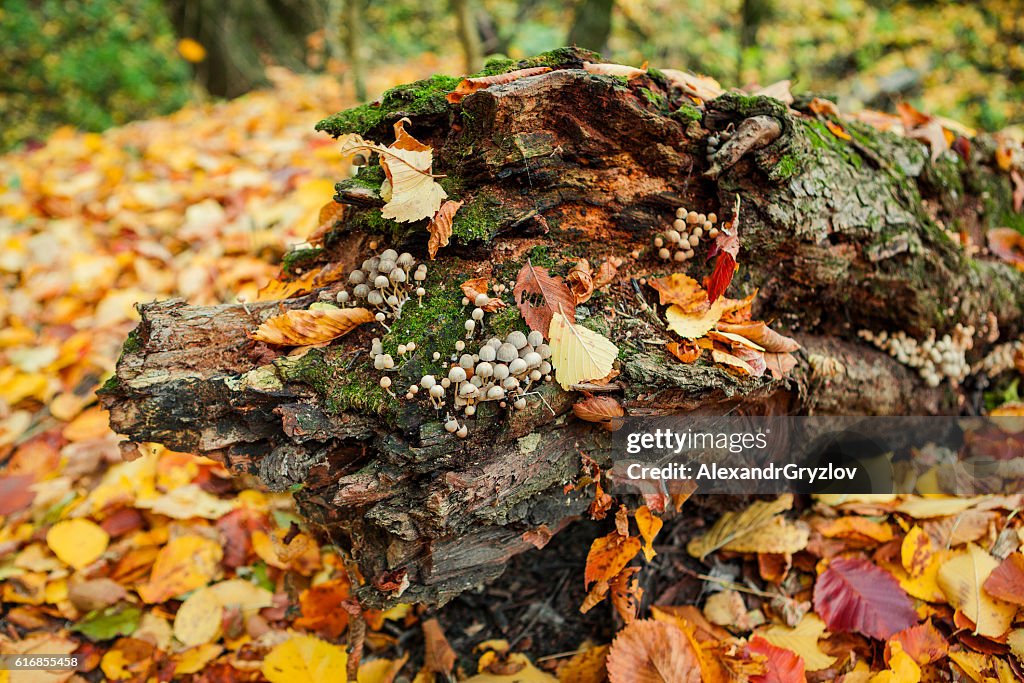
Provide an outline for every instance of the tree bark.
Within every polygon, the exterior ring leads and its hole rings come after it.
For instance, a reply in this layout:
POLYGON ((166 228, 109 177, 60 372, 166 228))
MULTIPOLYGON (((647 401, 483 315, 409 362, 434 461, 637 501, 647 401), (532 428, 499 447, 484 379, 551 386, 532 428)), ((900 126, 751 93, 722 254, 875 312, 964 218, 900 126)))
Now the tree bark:
MULTIPOLYGON (((447 356, 463 333, 460 282, 481 275, 505 282, 529 259, 547 258, 556 273, 586 256, 593 263, 622 256, 617 280, 576 311, 578 320, 610 337, 620 347, 619 375, 610 387, 631 415, 740 411, 748 414, 794 412, 840 415, 934 414, 959 410, 951 385, 928 388, 916 373, 857 338, 860 329, 944 334, 958 322, 978 329, 971 360, 979 359, 994 340, 1018 337, 1024 324, 1024 276, 1003 263, 973 259, 939 224, 970 234, 976 243, 1009 209, 1009 181, 994 166, 991 142, 976 138, 968 162, 949 154, 932 163, 923 145, 846 121, 851 141, 834 137, 817 117, 766 98, 728 94, 698 106, 658 71, 630 81, 587 73, 580 64, 596 56, 563 49, 509 68, 547 64, 554 71, 478 91, 453 106, 431 92, 437 79, 406 86, 373 105, 330 118, 320 125, 337 136, 352 131, 388 144, 391 123, 408 115, 412 134, 435 148, 435 166, 450 196, 466 202, 457 215, 451 243, 431 263, 424 305, 403 308, 402 330, 382 335, 385 345, 416 341, 419 351, 401 366, 393 385, 406 386, 433 369, 430 351, 447 356), (667 264, 650 256, 652 236, 670 225, 677 206, 725 215, 741 196, 740 265, 729 296, 759 291, 756 314, 800 340, 799 363, 787 379, 738 377, 710 363, 681 364, 650 339, 670 339, 658 317, 644 312, 640 277, 680 270, 698 279, 710 269, 705 263, 667 264), (707 137, 764 117, 777 131, 734 160, 733 149, 707 159, 707 137)), ((335 543, 351 551, 368 583, 358 593, 365 604, 380 605, 399 599, 393 586, 409 581, 401 600, 444 603, 459 592, 499 575, 507 558, 532 548, 540 529, 555 533, 587 510, 594 488, 581 485, 581 453, 606 466, 613 451, 609 433, 573 418, 571 408, 581 395, 546 382, 538 399, 513 414, 484 403, 470 423, 469 439, 454 439, 424 402, 392 398, 382 392, 364 351, 377 331, 367 326, 297 360, 248 337, 260 322, 284 308, 306 308, 318 294, 283 301, 203 307, 172 301, 141 306, 142 318, 102 396, 114 428, 133 442, 153 442, 208 455, 278 491, 293 488, 305 517, 335 543)), ((338 184, 338 196, 352 202, 312 259, 350 269, 369 256, 370 240, 426 258, 424 224, 400 225, 380 219, 379 167, 338 184)), ((486 331, 499 333, 502 324, 495 313, 486 331)), ((327 286, 328 297, 345 285, 327 286)))

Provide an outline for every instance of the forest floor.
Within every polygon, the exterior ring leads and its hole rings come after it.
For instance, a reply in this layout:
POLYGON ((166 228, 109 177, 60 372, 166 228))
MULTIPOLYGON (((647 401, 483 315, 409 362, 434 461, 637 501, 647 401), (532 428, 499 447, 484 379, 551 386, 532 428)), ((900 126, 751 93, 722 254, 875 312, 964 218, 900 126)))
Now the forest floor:
MULTIPOLYGON (((303 531, 290 497, 247 488, 216 462, 153 445, 138 459, 126 463, 93 392, 108 378, 137 319, 134 304, 179 296, 196 305, 259 299, 261 289, 277 277, 288 245, 299 244, 313 230, 340 174, 337 143, 313 130, 316 121, 351 104, 335 81, 277 73, 275 88, 222 104, 189 107, 171 116, 90 135, 58 130, 43 147, 0 157, 0 355, 0 653, 82 654, 79 671, 37 677, 0 670, 0 680, 65 680, 309 680, 305 670, 342 665, 353 573, 340 552, 303 531)), ((659 623, 688 623, 692 640, 738 666, 769 660, 789 673, 770 680, 754 665, 751 680, 796 681, 796 658, 814 681, 885 670, 900 681, 922 681, 922 669, 965 672, 972 680, 1013 680, 1024 645, 1010 628, 1016 610, 982 592, 976 567, 999 568, 1006 581, 1024 584, 1017 497, 968 499, 850 500, 845 508, 800 498, 796 503, 803 537, 802 555, 757 552, 730 556, 712 572, 686 553, 687 542, 721 517, 715 501, 686 502, 684 525, 668 519, 640 581, 646 605, 661 605, 659 623), (818 640, 825 627, 810 609, 814 581, 783 580, 813 573, 817 562, 852 549, 874 561, 849 560, 845 577, 855 584, 891 573, 871 607, 910 608, 904 591, 920 600, 911 630, 882 652, 879 640, 848 633, 818 640), (759 629, 748 650, 718 623, 748 634, 768 617, 780 623, 759 629), (727 589, 698 610, 710 586, 727 589), (955 560, 957 571, 940 581, 939 567, 955 560)), ((429 681, 453 665, 477 681, 545 681, 561 663, 560 679, 600 683, 608 644, 622 625, 620 605, 607 601, 583 616, 584 568, 592 540, 608 531, 609 521, 583 523, 556 537, 547 551, 515 557, 504 577, 434 612, 408 605, 369 614, 361 683, 392 682, 401 668, 408 681, 427 659, 415 681, 429 681), (451 645, 436 637, 435 616, 451 645), (592 645, 593 658, 571 657, 592 645), (526 652, 534 665, 507 652, 526 652)), ((651 626, 650 644, 633 646, 640 670, 654 657, 661 631, 651 626)), ((399 83, 438 69, 421 63, 422 74, 380 72, 380 79, 399 83)))

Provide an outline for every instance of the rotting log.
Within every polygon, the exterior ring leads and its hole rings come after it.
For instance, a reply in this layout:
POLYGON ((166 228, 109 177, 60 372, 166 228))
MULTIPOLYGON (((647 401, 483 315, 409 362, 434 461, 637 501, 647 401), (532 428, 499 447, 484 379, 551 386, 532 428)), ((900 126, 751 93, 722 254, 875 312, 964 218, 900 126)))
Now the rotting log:
MULTIPOLYGON (((396 387, 442 369, 429 355, 437 349, 445 360, 464 333, 460 282, 479 275, 507 283, 528 259, 562 274, 579 259, 624 258, 617 280, 577 309, 577 321, 610 337, 621 349, 613 390, 631 415, 657 415, 690 411, 797 412, 827 414, 933 414, 960 410, 955 386, 926 387, 916 373, 857 338, 860 329, 902 331, 915 338, 962 323, 978 330, 970 359, 980 358, 993 341, 1017 337, 1024 326, 1024 276, 1004 263, 971 257, 954 234, 983 245, 985 230, 1013 219, 1009 179, 994 166, 992 141, 976 137, 966 159, 949 152, 933 162, 923 144, 844 120, 848 141, 833 134, 818 115, 765 98, 731 93, 698 105, 655 69, 631 80, 594 74, 580 67, 596 56, 566 48, 524 62, 491 63, 487 73, 543 65, 552 71, 486 88, 452 105, 444 97, 458 82, 441 76, 395 89, 378 102, 327 118, 319 127, 335 136, 353 132, 388 145, 394 121, 409 117, 408 131, 434 148, 435 169, 450 197, 466 202, 455 218, 452 241, 431 264, 423 305, 410 304, 388 334, 371 324, 298 358, 248 337, 260 322, 284 308, 305 308, 322 293, 278 302, 192 307, 179 300, 148 304, 102 397, 114 428, 132 443, 155 442, 220 459, 234 472, 255 475, 272 490, 293 490, 305 517, 335 543, 351 552, 367 582, 359 596, 369 606, 396 600, 395 585, 409 581, 401 600, 439 603, 500 574, 507 558, 530 549, 540 526, 555 533, 587 510, 594 489, 571 486, 580 480, 582 453, 605 465, 611 456, 610 434, 574 418, 570 408, 580 395, 547 382, 527 409, 510 413, 485 403, 470 422, 470 437, 461 441, 444 431, 437 410, 383 393, 365 351, 376 334, 392 354, 399 343, 415 341, 420 351, 400 365, 396 387), (729 291, 732 297, 759 289, 755 313, 800 340, 799 364, 786 379, 739 377, 705 361, 682 365, 651 340, 670 339, 660 320, 646 311, 638 278, 681 270, 699 279, 710 269, 702 260, 669 265, 650 256, 651 237, 669 225, 678 206, 725 215, 741 197, 739 271, 729 291), (762 130, 736 155, 736 144, 707 156, 707 138, 755 119, 762 130)), ((382 169, 374 164, 338 184, 337 198, 349 205, 315 252, 301 254, 303 265, 338 264, 347 271, 369 256, 371 241, 426 258, 426 223, 397 224, 380 217, 382 169)), ((487 334, 524 328, 513 304, 487 320, 487 334)), ((330 297, 343 283, 324 288, 330 297)))

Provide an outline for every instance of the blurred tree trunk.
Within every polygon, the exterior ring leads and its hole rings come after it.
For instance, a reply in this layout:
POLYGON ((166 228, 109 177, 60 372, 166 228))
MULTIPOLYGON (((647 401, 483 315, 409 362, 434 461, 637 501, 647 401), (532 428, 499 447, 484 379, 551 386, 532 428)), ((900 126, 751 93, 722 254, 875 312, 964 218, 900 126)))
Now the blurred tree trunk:
POLYGON ((603 53, 606 49, 612 26, 612 16, 615 0, 582 0, 577 6, 572 26, 569 32, 567 43, 603 53))
POLYGON ((741 23, 739 33, 739 49, 737 61, 737 83, 742 85, 745 81, 744 73, 747 66, 747 58, 750 50, 757 45, 758 34, 761 27, 769 19, 773 12, 772 0, 743 0, 741 8, 741 23))
POLYGON ((324 24, 322 0, 168 0, 167 9, 178 36, 194 38, 203 45, 207 53, 206 60, 196 65, 196 77, 208 92, 218 97, 235 97, 266 83, 264 68, 267 62, 279 64, 293 70, 306 70, 306 38, 324 24))
POLYGON ((451 7, 456 19, 458 33, 464 56, 464 69, 467 74, 477 71, 482 64, 482 50, 480 37, 478 32, 472 0, 451 0, 451 7))
POLYGON ((365 66, 362 60, 360 34, 362 23, 362 9, 361 0, 343 0, 345 7, 345 50, 352 76, 354 92, 357 100, 364 101, 368 98, 365 80, 365 66))

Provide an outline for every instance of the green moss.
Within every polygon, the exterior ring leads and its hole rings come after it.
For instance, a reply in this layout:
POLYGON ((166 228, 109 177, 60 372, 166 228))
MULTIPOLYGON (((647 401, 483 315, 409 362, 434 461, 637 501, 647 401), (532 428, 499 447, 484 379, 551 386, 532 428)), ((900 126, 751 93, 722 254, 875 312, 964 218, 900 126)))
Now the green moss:
POLYGON ((314 264, 323 252, 323 248, 315 248, 299 249, 288 252, 282 257, 282 270, 287 274, 294 275, 314 264))
POLYGON ((373 413, 389 419, 393 408, 392 399, 378 384, 379 379, 366 361, 356 361, 350 368, 351 359, 341 355, 337 348, 313 349, 281 373, 290 381, 306 384, 319 395, 327 412, 338 414, 349 410, 373 413))
POLYGON ((648 77, 654 82, 663 88, 668 89, 669 85, 669 80, 662 71, 656 68, 650 67, 647 70, 648 77))
POLYGON ((471 77, 484 77, 503 74, 518 69, 516 60, 499 56, 495 56, 486 61, 483 69, 471 75, 471 77))
POLYGON ((122 351, 122 355, 134 353, 142 349, 142 343, 138 327, 137 327, 130 331, 123 345, 122 351))
POLYGON ((503 337, 513 331, 518 330, 528 334, 529 329, 518 308, 514 305, 510 305, 491 314, 486 318, 487 330, 487 334, 503 337))
POLYGON ((802 164, 797 154, 791 152, 784 155, 771 170, 769 175, 771 179, 776 181, 788 179, 798 174, 802 169, 802 164))
MULTIPOLYGON (((397 345, 415 342, 419 350, 416 355, 427 360, 434 351, 438 351, 444 357, 454 351, 455 342, 465 336, 464 324, 470 313, 461 304, 463 296, 460 285, 466 278, 454 267, 428 266, 428 276, 422 285, 427 292, 422 301, 413 295, 402 307, 401 316, 391 324, 391 331, 381 338, 385 353, 390 353, 397 358, 397 345)), ((422 367, 428 367, 432 364, 424 362, 422 367)))
POLYGON ((558 265, 559 261, 551 255, 549 247, 545 245, 537 245, 531 249, 528 255, 529 260, 533 265, 548 268, 558 265))
POLYGON ((703 114, 697 107, 691 104, 684 104, 670 114, 670 117, 680 121, 685 124, 692 121, 699 122, 703 121, 703 114))
POLYGON ((316 126, 316 130, 327 132, 335 137, 351 133, 355 133, 365 136, 386 123, 395 121, 405 115, 416 116, 425 116, 446 114, 450 105, 446 98, 447 94, 456 88, 461 79, 443 75, 435 75, 430 78, 395 87, 385 92, 378 103, 369 103, 340 112, 322 120, 316 126))
POLYGON ((120 386, 120 381, 116 373, 112 373, 103 384, 97 391, 97 395, 109 394, 116 393, 120 386))
POLYGON ((456 213, 452 226, 452 237, 463 244, 475 241, 489 242, 500 228, 507 215, 502 209, 502 203, 490 193, 485 191, 479 193, 456 213))
POLYGON ((662 112, 667 112, 669 108, 668 102, 666 97, 647 88, 641 87, 639 89, 640 93, 647 102, 662 112))

